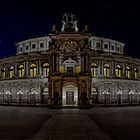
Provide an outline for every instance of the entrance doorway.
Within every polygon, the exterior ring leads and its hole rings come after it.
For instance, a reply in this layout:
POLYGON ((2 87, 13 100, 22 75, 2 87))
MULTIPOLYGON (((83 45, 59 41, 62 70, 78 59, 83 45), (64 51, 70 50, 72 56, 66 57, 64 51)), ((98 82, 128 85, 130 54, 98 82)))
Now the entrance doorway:
POLYGON ((67 83, 67 84, 63 86, 62 99, 62 105, 65 106, 77 106, 78 104, 78 91, 77 86, 73 83, 67 83))

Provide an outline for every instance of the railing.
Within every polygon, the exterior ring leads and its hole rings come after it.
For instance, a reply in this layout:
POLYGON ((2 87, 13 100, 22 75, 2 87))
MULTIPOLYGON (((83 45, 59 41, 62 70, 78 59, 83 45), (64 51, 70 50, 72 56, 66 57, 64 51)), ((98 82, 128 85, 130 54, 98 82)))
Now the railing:
POLYGON ((4 78, 0 77, 0 81, 7 80, 21 79, 41 79, 48 78, 48 76, 39 75, 32 77, 34 76, 26 76, 26 75, 22 77, 17 77, 15 76, 11 78, 9 77, 4 78))

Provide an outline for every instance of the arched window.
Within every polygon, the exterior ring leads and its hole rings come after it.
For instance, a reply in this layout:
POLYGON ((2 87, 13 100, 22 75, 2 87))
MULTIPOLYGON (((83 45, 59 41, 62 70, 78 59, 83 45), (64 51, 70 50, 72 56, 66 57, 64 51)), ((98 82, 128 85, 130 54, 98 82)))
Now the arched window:
POLYGON ((9 70, 10 72, 10 76, 9 74, 10 78, 13 78, 14 74, 14 67, 12 65, 9 70))
POLYGON ((96 77, 97 75, 97 65, 94 63, 92 63, 91 66, 91 75, 92 77, 96 77))
POLYGON ((1 74, 2 78, 6 78, 6 69, 3 67, 1 70, 1 74))
POLYGON ((121 77, 122 74, 121 67, 120 65, 117 65, 116 68, 115 72, 116 70, 116 77, 121 77))
POLYGON ((37 74, 37 68, 36 64, 31 64, 30 69, 30 75, 31 77, 35 77, 37 74))
POLYGON ((109 64, 105 64, 104 67, 104 77, 109 77, 110 75, 110 68, 109 64))
POLYGON ((126 77, 129 78, 131 77, 131 71, 129 66, 127 66, 126 69, 126 77))
POLYGON ((138 79, 138 69, 136 68, 134 68, 134 75, 135 79, 138 79))
POLYGON ((47 63, 43 64, 43 76, 47 76, 45 77, 49 76, 49 65, 50 64, 47 63))
POLYGON ((22 65, 21 64, 18 68, 18 75, 19 77, 23 77, 24 75, 24 66, 22 65))

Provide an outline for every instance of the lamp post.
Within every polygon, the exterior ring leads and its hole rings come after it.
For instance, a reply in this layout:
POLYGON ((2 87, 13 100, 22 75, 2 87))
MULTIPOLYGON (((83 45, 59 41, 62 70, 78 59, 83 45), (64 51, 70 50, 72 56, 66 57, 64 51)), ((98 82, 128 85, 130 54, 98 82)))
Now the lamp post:
POLYGON ((129 92, 130 98, 130 104, 132 104, 132 97, 134 94, 134 92, 132 91, 129 92))
POLYGON ((33 98, 33 104, 36 105, 36 95, 39 93, 35 91, 33 91, 30 93, 33 98))
POLYGON ((18 100, 20 102, 18 102, 20 106, 22 103, 22 98, 23 92, 22 91, 18 91, 17 94, 18 96, 18 100))
POLYGON ((7 91, 6 93, 7 97, 7 102, 9 106, 11 99, 11 92, 7 91))
POLYGON ((140 105, 140 91, 138 94, 138 101, 140 105))
POLYGON ((0 91, 0 102, 2 102, 2 93, 0 91))
POLYGON ((120 106, 121 102, 121 95, 123 94, 122 91, 118 91, 117 93, 118 97, 118 103, 120 106))
POLYGON ((104 105, 108 104, 107 103, 107 95, 110 95, 110 93, 105 90, 102 94, 104 95, 104 105))
POLYGON ((4 95, 1 91, 0 93, 0 102, 3 103, 4 101, 4 95))
POLYGON ((95 92, 92 92, 92 102, 96 104, 97 102, 97 94, 99 93, 95 92))

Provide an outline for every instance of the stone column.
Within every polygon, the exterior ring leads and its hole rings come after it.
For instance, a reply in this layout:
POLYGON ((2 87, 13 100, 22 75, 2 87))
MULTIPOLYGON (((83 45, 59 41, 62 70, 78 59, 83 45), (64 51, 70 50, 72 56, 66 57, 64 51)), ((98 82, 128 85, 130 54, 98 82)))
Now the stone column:
POLYGON ((38 60, 38 75, 42 75, 42 69, 41 64, 41 60, 38 60))
POLYGON ((122 75, 125 79, 126 77, 126 65, 127 64, 123 63, 123 75, 122 75))
POLYGON ((2 75, 1 76, 2 72, 1 74, 1 68, 2 68, 0 65, 0 78, 2 75))
POLYGON ((10 66, 9 68, 10 65, 6 65, 5 67, 6 73, 5 77, 8 78, 9 78, 10 70, 9 71, 10 66))
POLYGON ((85 55, 85 67, 86 65, 85 69, 86 73, 88 70, 88 57, 89 56, 85 55))
POLYGON ((52 60, 51 58, 52 64, 52 70, 54 73, 55 69, 55 58, 54 54, 51 56, 52 60))
POLYGON ((100 65, 100 77, 103 77, 103 62, 102 59, 99 65, 100 65))
POLYGON ((131 78, 135 78, 135 75, 134 64, 132 64, 131 71, 131 78))
POLYGON ((24 61, 24 74, 25 76, 29 76, 29 70, 28 61, 24 61))
POLYGON ((17 64, 17 62, 15 62, 13 68, 14 66, 14 76, 17 77, 18 77, 17 64))
POLYGON ((113 78, 115 78, 116 75, 115 71, 116 67, 115 62, 114 60, 112 63, 111 71, 112 69, 111 76, 113 78))
POLYGON ((52 59, 52 55, 48 56, 49 58, 49 71, 51 74, 53 65, 52 59))
POLYGON ((140 66, 138 66, 138 77, 140 77, 140 66))
POLYGON ((56 71, 59 72, 59 56, 57 56, 56 59, 56 63, 57 67, 56 65, 56 71))
POLYGON ((54 55, 54 60, 53 58, 54 63, 53 61, 54 65, 54 70, 56 73, 57 69, 57 65, 56 60, 57 62, 57 57, 55 53, 54 55))
POLYGON ((49 39, 47 37, 46 42, 46 50, 50 49, 49 48, 49 39))
POLYGON ((84 55, 82 53, 81 58, 81 72, 84 72, 84 55))

